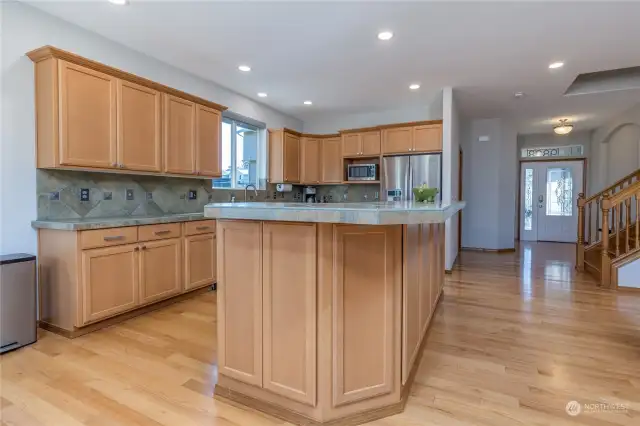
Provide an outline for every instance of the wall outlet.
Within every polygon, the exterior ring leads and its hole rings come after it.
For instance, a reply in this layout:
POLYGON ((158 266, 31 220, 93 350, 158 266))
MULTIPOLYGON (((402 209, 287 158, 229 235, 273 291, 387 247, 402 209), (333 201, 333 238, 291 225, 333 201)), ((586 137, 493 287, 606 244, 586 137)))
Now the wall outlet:
POLYGON ((146 192, 146 200, 148 201, 152 201, 153 199, 153 193, 151 192, 146 192))
POLYGON ((126 194, 126 200, 130 201, 133 200, 134 200, 134 190, 132 189, 127 189, 125 190, 126 194))
POLYGON ((84 202, 88 202, 90 199, 90 190, 87 188, 81 188, 80 193, 80 201, 84 202))
POLYGON ((196 200, 197 198, 197 191, 195 190, 189 190, 188 193, 188 199, 191 200, 196 200))
POLYGON ((54 201, 59 201, 60 199, 60 192, 58 191, 52 191, 54 192, 50 192, 49 196, 49 200, 54 201))
POLYGON ((103 194, 103 200, 112 200, 112 192, 108 191, 104 191, 103 194))

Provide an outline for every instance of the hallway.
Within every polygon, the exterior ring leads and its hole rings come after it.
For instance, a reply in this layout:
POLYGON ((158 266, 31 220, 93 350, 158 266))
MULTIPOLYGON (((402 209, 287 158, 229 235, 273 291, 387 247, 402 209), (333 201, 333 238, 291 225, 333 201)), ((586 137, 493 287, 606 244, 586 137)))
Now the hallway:
MULTIPOLYGON (((404 413, 371 423, 380 426, 407 425, 503 426, 522 425, 637 425, 640 421, 640 294, 599 290, 589 276, 575 272, 573 244, 522 243, 516 253, 499 254, 463 251, 451 275, 447 275, 446 290, 430 333, 409 402, 404 413), (609 403, 605 406, 582 406, 582 413, 570 417, 564 409, 573 399, 581 404, 609 403)), ((209 293, 71 341, 41 330, 39 343, 1 357, 1 425, 99 426, 134 425, 231 425, 244 426, 285 424, 278 420, 217 402, 211 398, 216 369, 216 293, 209 293)))

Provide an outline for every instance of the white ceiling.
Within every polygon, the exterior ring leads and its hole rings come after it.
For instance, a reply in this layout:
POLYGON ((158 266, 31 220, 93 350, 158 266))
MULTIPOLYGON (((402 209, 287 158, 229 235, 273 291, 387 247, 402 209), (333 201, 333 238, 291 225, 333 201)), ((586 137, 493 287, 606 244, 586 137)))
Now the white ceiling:
POLYGON ((318 112, 353 113, 424 105, 444 86, 454 86, 462 113, 471 118, 512 117, 522 133, 549 132, 551 120, 570 116, 578 129, 592 128, 640 102, 640 90, 563 97, 564 92, 579 73, 640 65, 640 3, 582 2, 490 2, 345 2, 263 1, 254 3, 238 2, 154 2, 131 0, 129 6, 119 7, 102 0, 85 2, 30 2, 34 6, 144 53, 227 87, 305 121, 318 112), (386 29, 393 30, 395 37, 387 43, 377 40, 377 32, 386 29), (554 60, 565 60, 565 68, 551 71, 546 67, 554 60), (249 74, 237 71, 238 64, 248 64, 253 68, 249 74), (411 82, 421 82, 421 89, 415 92, 407 89, 411 82), (513 98, 516 91, 526 92, 523 99, 513 98), (268 98, 262 99, 255 95, 261 91, 268 92, 268 98), (307 98, 315 103, 310 107, 301 104, 307 98))

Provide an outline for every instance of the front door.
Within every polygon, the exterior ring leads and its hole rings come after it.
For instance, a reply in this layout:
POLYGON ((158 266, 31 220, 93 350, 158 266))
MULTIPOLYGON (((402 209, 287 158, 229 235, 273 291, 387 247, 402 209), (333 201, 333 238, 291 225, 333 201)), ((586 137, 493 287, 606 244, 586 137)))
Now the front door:
POLYGON ((534 241, 577 242, 577 198, 579 193, 583 192, 583 161, 546 162, 536 161, 521 163, 521 197, 520 206, 521 210, 520 219, 521 240, 534 241))

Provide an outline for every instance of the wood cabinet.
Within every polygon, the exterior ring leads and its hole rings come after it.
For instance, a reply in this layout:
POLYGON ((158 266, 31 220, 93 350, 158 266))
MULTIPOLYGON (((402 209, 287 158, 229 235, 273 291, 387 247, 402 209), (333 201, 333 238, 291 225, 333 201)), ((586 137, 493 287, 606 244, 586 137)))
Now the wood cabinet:
POLYGON ((428 124, 422 125, 399 127, 386 128, 382 130, 382 147, 383 154, 421 153, 424 152, 438 152, 442 150, 442 124, 428 124))
POLYGON ((174 295, 179 294, 182 290, 182 259, 181 240, 177 238, 143 242, 140 248, 140 295, 139 300, 140 304, 145 304, 170 297, 174 295))
POLYGON ((381 149, 381 136, 380 131, 377 130, 373 131, 368 131, 352 133, 345 133, 342 135, 343 151, 343 157, 374 156, 380 155, 381 149))
POLYGON ((263 357, 264 388, 283 396, 310 406, 316 406, 316 364, 317 342, 316 337, 317 319, 316 296, 316 225, 311 223, 284 223, 264 222, 263 227, 263 331, 263 357))
POLYGON ((109 75, 64 61, 59 61, 59 83, 60 117, 59 123, 60 129, 60 164, 64 165, 111 168, 117 166, 116 145, 116 103, 117 79, 109 75))
POLYGON ((310 185, 322 183, 321 175, 322 151, 321 140, 316 138, 302 137, 300 140, 300 183, 310 185))
POLYGON ((123 169, 159 172, 162 170, 161 110, 161 95, 158 91, 124 80, 118 80, 117 85, 117 166, 123 169))
POLYGON ((164 139, 163 143, 164 147, 164 170, 169 173, 186 174, 191 174, 195 173, 195 122, 196 106, 194 102, 186 100, 170 95, 164 95, 164 130, 163 135, 164 139))
POLYGON ((36 86, 36 158, 38 168, 61 168, 110 171, 122 170, 164 174, 199 175, 210 177, 221 177, 220 150, 221 111, 227 108, 214 103, 52 47, 46 46, 26 54, 35 62, 36 86))
POLYGON ((116 315, 134 308, 138 305, 139 275, 139 264, 138 260, 139 250, 137 243, 118 246, 85 250, 81 252, 82 263, 81 268, 82 320, 81 324, 86 324, 116 315))
POLYGON ((184 252, 185 274, 185 279, 184 284, 185 290, 193 289, 209 285, 216 281, 216 263, 217 243, 215 234, 211 233, 207 234, 198 234, 185 237, 184 252))
POLYGON ((300 183, 300 133, 287 129, 279 129, 277 130, 269 129, 268 151, 269 167, 268 174, 270 183, 300 183))
POLYGON ((342 145, 340 137, 333 137, 322 140, 322 144, 321 179, 322 183, 332 183, 341 184, 344 178, 344 168, 342 154, 342 145))
POLYGON ((219 373, 251 385, 262 387, 263 382, 262 365, 263 367, 262 316, 262 226, 261 222, 247 221, 233 221, 219 220, 217 224, 218 249, 217 253, 220 285, 218 287, 218 363, 219 373))
POLYGON ((195 152, 196 158, 196 174, 208 177, 222 177, 221 162, 221 114, 218 110, 201 105, 196 105, 196 148, 195 152))

